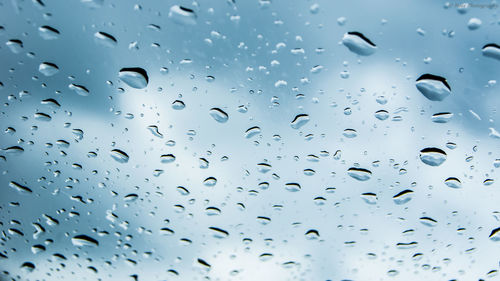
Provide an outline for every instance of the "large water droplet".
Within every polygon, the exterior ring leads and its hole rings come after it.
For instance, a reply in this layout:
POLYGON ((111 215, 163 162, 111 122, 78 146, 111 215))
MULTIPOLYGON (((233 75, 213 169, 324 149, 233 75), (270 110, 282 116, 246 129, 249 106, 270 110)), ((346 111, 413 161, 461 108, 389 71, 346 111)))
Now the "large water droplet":
POLYGON ((430 74, 424 74, 416 80, 416 86, 419 91, 428 99, 432 101, 442 101, 451 93, 451 89, 445 78, 438 76, 430 74))
POLYGON ((107 33, 103 32, 97 32, 94 34, 95 42, 103 46, 108 47, 114 47, 117 45, 117 41, 115 37, 107 33))
POLYGON ((120 163, 127 163, 129 159, 129 158, 128 154, 121 150, 117 149, 114 149, 110 151, 110 156, 115 160, 120 163))
POLYGON ((394 202, 398 205, 401 205, 409 202, 412 198, 413 193, 415 192, 409 189, 407 189, 400 192, 393 196, 393 198, 394 202))
POLYGON ((224 123, 228 121, 229 117, 227 113, 222 110, 218 108, 212 108, 211 110, 210 108, 209 114, 213 119, 220 123, 224 123))
POLYGON ((500 60, 500 46, 496 44, 492 43, 491 43, 483 46, 482 51, 483 56, 484 56, 500 60))
POLYGON ((443 112, 439 113, 433 114, 431 118, 432 122, 439 123, 446 123, 450 121, 454 114, 449 112, 443 112))
POLYGON ((32 191, 29 187, 25 186, 13 181, 12 180, 9 184, 9 186, 16 190, 18 192, 22 194, 31 194, 32 192, 32 191))
POLYGON ((43 39, 48 40, 53 40, 58 38, 60 33, 58 30, 50 26, 43 26, 39 27, 39 34, 43 39))
POLYGON ((447 154, 442 150, 438 148, 432 147, 428 147, 430 148, 425 148, 420 151, 420 158, 422 162, 428 165, 433 166, 438 166, 442 164, 446 159, 447 158, 447 154))
POLYGON ((67 87, 77 93, 78 95, 83 96, 88 96, 90 93, 88 89, 84 86, 75 84, 71 84, 67 87))
POLYGON ((55 64, 48 62, 44 62, 39 65, 39 72, 46 76, 51 76, 56 74, 59 70, 58 66, 55 64))
POLYGON ((147 87, 148 83, 148 77, 147 73, 144 69, 137 67, 132 67, 130 68, 122 68, 119 72, 119 78, 129 86, 133 88, 140 89, 147 87))
POLYGON ((497 242, 500 241, 500 227, 497 228, 492 230, 489 236, 489 238, 493 241, 497 242))
POLYGON ((250 138, 256 135, 261 133, 261 131, 260 127, 256 126, 250 128, 245 131, 245 138, 249 139, 250 138))
POLYGON ((93 238, 89 236, 85 235, 75 235, 71 240, 71 241, 73 245, 78 247, 89 246, 98 246, 99 244, 99 242, 93 238))
POLYGON ((342 42, 351 52, 364 56, 368 56, 374 53, 377 49, 376 45, 361 33, 357 32, 350 32, 346 33, 345 32, 342 42))
POLYGON ((16 54, 21 53, 23 50, 23 42, 20 40, 16 39, 12 39, 6 42, 7 47, 12 51, 10 52, 12 52, 16 54))
POLYGON ((310 118, 309 119, 309 115, 305 114, 299 114, 295 116, 290 125, 294 129, 298 129, 305 125, 305 124, 309 122, 310 118))
POLYGON ((445 180, 445 184, 449 187, 454 188, 461 188, 461 182, 458 178, 452 177, 450 177, 445 180))
POLYGON ((195 25, 196 23, 196 19, 197 17, 195 13, 192 9, 186 8, 182 6, 176 5, 175 5, 170 8, 169 14, 168 16, 175 22, 179 24, 186 25, 195 25))
POLYGON ((353 167, 349 168, 347 172, 349 176, 359 181, 366 181, 370 179, 372 174, 370 170, 361 168, 360 168, 353 167))

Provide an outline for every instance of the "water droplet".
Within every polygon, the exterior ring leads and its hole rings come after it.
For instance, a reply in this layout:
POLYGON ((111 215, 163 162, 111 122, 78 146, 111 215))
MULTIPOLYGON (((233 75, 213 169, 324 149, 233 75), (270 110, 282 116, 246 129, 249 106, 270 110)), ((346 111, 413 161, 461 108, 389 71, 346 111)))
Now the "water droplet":
POLYGON ((13 146, 3 149, 7 154, 11 154, 18 155, 25 151, 24 150, 22 147, 18 146, 13 146))
POLYGON ((261 133, 261 131, 260 127, 256 126, 250 128, 245 131, 245 138, 249 139, 250 138, 251 138, 256 135, 261 133))
POLYGON ((143 68, 135 67, 133 67, 129 68, 122 68, 119 72, 118 78, 121 80, 129 86, 133 88, 140 89, 146 88, 148 84, 149 80, 147 73, 143 68))
POLYGON ((12 180, 9 184, 10 187, 15 189, 15 190, 21 194, 31 194, 32 192, 32 191, 29 187, 25 186, 13 181, 12 180))
POLYGON ((39 65, 39 72, 46 76, 52 76, 59 72, 59 69, 57 65, 49 62, 44 62, 39 65))
POLYGON ((20 40, 16 39, 12 39, 6 42, 7 47, 12 51, 10 52, 12 52, 16 54, 21 53, 23 50, 23 42, 20 40))
POLYGON ((366 192, 368 193, 363 193, 361 194, 361 198, 368 204, 373 205, 377 203, 378 199, 376 194, 371 192, 366 192))
POLYGON ((229 233, 227 231, 220 228, 214 227, 209 227, 209 231, 210 229, 213 233, 213 236, 220 239, 225 238, 229 236, 229 233))
POLYGON ((483 56, 484 56, 500 60, 500 46, 496 44, 492 43, 491 43, 483 46, 482 51, 483 56))
POLYGON ((394 199, 395 204, 400 205, 404 204, 408 202, 412 199, 412 197, 413 193, 415 192, 409 189, 407 189, 400 192, 393 196, 393 201, 394 199))
POLYGON ((196 23, 196 19, 197 17, 195 13, 192 9, 186 8, 182 6, 176 5, 175 5, 170 8, 169 15, 168 15, 170 19, 171 19, 175 22, 182 25, 195 25, 196 23))
POLYGON ((500 227, 493 229, 490 234, 489 237, 491 240, 496 242, 500 241, 500 227))
POLYGON ((348 32, 344 34, 342 42, 350 51, 359 55, 366 56, 372 55, 377 49, 376 45, 367 38, 361 33, 357 32, 348 32))
POLYGON ((420 158, 422 162, 428 165, 433 166, 438 166, 445 162, 447 155, 444 151, 438 148, 432 147, 428 147, 430 148, 425 148, 420 151, 420 158))
POLYGON ((361 168, 360 168, 353 167, 349 168, 347 172, 349 176, 359 181, 366 181, 370 179, 372 174, 370 170, 361 168))
POLYGON ((419 219, 422 224, 430 227, 433 227, 437 225, 437 221, 435 219, 428 217, 422 217, 419 219))
POLYGON ((39 34, 43 39, 48 40, 53 40, 58 38, 60 33, 58 30, 52 27, 48 26, 42 26, 37 30, 39 30, 39 34))
POLYGON ((416 86, 419 91, 428 99, 432 101, 442 101, 451 93, 451 89, 445 78, 438 76, 430 74, 424 74, 416 80, 416 86))
POLYGON ((352 138, 357 137, 358 134, 356 130, 352 129, 345 129, 343 133, 344 136, 348 138, 352 138))
POLYGON ((433 114, 431 118, 432 122, 437 123, 446 123, 450 121, 454 114, 449 112, 443 112, 439 113, 433 114))
POLYGON ((458 178, 452 177, 450 177, 445 180, 445 184, 449 187, 454 188, 461 188, 461 182, 458 178))
POLYGON ((172 108, 176 110, 181 110, 185 108, 185 103, 183 101, 179 100, 175 100, 172 104, 172 108))
POLYGON ((41 103, 42 105, 46 105, 50 107, 51 108, 55 109, 60 107, 61 106, 57 100, 50 98, 48 99, 42 100, 41 103))
POLYGON ((389 113, 385 110, 380 110, 376 112, 375 113, 375 117, 380 120, 382 121, 387 119, 389 117, 389 113))
POLYGON ((469 20, 467 26, 469 29, 470 30, 474 30, 478 29, 482 25, 482 21, 480 19, 476 18, 472 18, 470 19, 469 20))
POLYGON ((211 108, 209 111, 209 115, 216 121, 220 123, 225 123, 227 122, 229 118, 228 114, 219 108, 211 108))
POLYGON ((71 241, 73 245, 78 247, 89 246, 98 246, 99 244, 99 242, 93 238, 86 235, 75 235, 71 240, 71 241))
POLYGON ((213 177, 209 177, 207 178, 203 181, 203 183, 204 185, 210 187, 215 186, 217 182, 217 179, 213 177))
POLYGON ((147 127, 150 132, 155 136, 161 138, 163 138, 163 134, 160 133, 159 130, 158 126, 154 125, 151 125, 147 127))
POLYGON ((21 269, 25 271, 30 273, 34 271, 36 267, 35 266, 33 263, 29 262, 25 262, 21 265, 21 269))
POLYGON ((110 156, 115 160, 120 163, 127 163, 129 159, 129 158, 128 154, 121 150, 117 149, 114 149, 110 151, 110 156))
POLYGON ((67 87, 77 93, 78 95, 83 96, 88 96, 90 94, 89 90, 85 87, 81 85, 73 84, 71 84, 67 87))
POLYGON ((309 119, 309 115, 305 114, 299 114, 295 116, 290 125, 294 129, 298 129, 305 125, 305 124, 309 122, 310 118, 309 119))
POLYGON ((34 118, 37 120, 47 122, 51 120, 52 119, 51 116, 45 113, 44 113, 39 112, 34 114, 34 118))
POLYGON ((296 183, 292 183, 294 182, 290 183, 286 183, 285 185, 285 189, 288 191, 292 192, 296 192, 301 190, 301 188, 300 184, 296 183))
POLYGON ((161 163, 165 163, 163 164, 174 162, 176 158, 173 154, 165 154, 160 156, 161 163))
POLYGON ((115 37, 107 33, 103 32, 96 32, 94 35, 95 41, 96 43, 106 47, 114 47, 117 45, 117 41, 115 37))
POLYGON ((312 229, 308 230, 305 234, 306 239, 311 240, 315 240, 319 238, 320 236, 319 232, 317 232, 319 231, 315 229, 312 229))

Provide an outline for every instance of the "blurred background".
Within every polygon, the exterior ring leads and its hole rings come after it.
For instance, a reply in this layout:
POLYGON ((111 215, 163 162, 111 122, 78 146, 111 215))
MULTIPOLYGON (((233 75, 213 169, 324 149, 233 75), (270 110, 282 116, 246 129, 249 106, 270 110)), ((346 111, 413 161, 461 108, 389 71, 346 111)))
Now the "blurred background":
MULTIPOLYGON (((0 280, 496 280, 500 264, 500 191, 498 186, 500 161, 499 91, 496 79, 500 78, 500 21, 497 1, 448 2, 435 0, 410 1, 244 0, 188 1, 68 0, 0 0, 0 125, 0 280), (416 80, 426 73, 444 78, 452 91, 443 101, 431 101, 416 88, 416 80), (352 38, 355 47, 372 49, 372 55, 363 55, 345 40, 352 38), (421 160, 427 157, 444 162, 436 167, 421 160)), ((443 82, 428 80, 425 84, 443 89, 443 82)))

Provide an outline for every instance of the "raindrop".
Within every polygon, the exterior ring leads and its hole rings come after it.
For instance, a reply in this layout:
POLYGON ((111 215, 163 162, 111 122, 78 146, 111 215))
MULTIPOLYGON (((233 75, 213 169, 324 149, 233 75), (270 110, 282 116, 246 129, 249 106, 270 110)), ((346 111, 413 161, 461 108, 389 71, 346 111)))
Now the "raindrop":
POLYGON ((250 138, 251 138, 256 135, 261 133, 261 131, 260 127, 256 126, 250 128, 245 131, 245 138, 249 139, 250 138))
POLYGON ((150 132, 155 136, 161 138, 163 138, 163 134, 160 133, 159 130, 158 126, 154 125, 151 125, 147 127, 150 132))
POLYGON ((192 9, 186 8, 182 6, 176 5, 175 5, 170 8, 169 15, 168 15, 170 19, 171 19, 175 22, 182 25, 195 25, 196 23, 196 19, 197 17, 195 13, 192 9))
POLYGON ((229 233, 227 231, 220 228, 214 227, 209 227, 209 229, 213 232, 213 236, 220 239, 225 238, 229 236, 229 233))
POLYGON ((160 156, 161 162, 162 163, 170 163, 175 161, 176 157, 172 154, 165 154, 160 156))
POLYGON ((310 118, 309 119, 309 115, 305 114, 299 114, 295 116, 290 125, 294 129, 298 129, 305 125, 305 124, 309 122, 310 118))
POLYGON ((75 235, 71 240, 71 241, 73 245, 78 247, 89 246, 97 246, 99 245, 98 241, 93 238, 86 235, 75 235))
POLYGON ((16 54, 21 53, 23 50, 23 42, 20 40, 16 39, 12 39, 6 42, 7 47, 12 51, 10 52, 12 52, 16 54))
POLYGON ((13 181, 12 180, 9 184, 9 186, 17 191, 21 194, 31 194, 32 192, 32 191, 29 187, 25 186, 13 181))
POLYGON ((389 115, 388 111, 384 110, 380 110, 376 112, 375 113, 375 117, 380 120, 382 121, 388 119, 389 115))
POLYGON ((443 112, 439 113, 433 114, 431 118, 432 122, 437 123, 446 123, 450 121, 454 114, 449 112, 443 112))
POLYGON ((78 95, 83 96, 88 96, 90 94, 89 90, 85 87, 81 85, 73 84, 71 84, 67 87, 77 93, 78 95))
POLYGON ((360 168, 353 167, 349 168, 347 172, 349 176, 359 181, 366 181, 370 179, 372 174, 370 170, 361 168, 360 168))
POLYGON ((376 194, 371 192, 367 192, 369 193, 363 193, 361 194, 361 198, 368 204, 373 205, 377 203, 378 199, 376 194))
POLYGON ((472 18, 470 19, 469 20, 467 26, 469 29, 470 30, 474 30, 478 29, 482 25, 482 21, 480 19, 476 18, 472 18))
POLYGON ((112 151, 111 149, 110 155, 113 159, 120 163, 127 163, 129 159, 129 158, 128 154, 121 150, 117 149, 113 149, 112 151))
POLYGON ((490 234, 489 236, 489 240, 490 238, 491 240, 496 242, 500 241, 500 227, 493 229, 490 234))
POLYGON ((496 44, 492 43, 491 44, 487 44, 483 46, 482 51, 483 56, 484 56, 500 60, 500 46, 496 44))
POLYGON ((39 34, 43 39, 48 40, 53 40, 58 38, 60 33, 58 30, 52 27, 48 26, 42 26, 37 30, 39 30, 39 34))
POLYGON ((47 122, 51 120, 52 119, 51 116, 45 113, 44 113, 39 112, 34 114, 34 118, 37 120, 47 122))
POLYGON ((49 62, 44 62, 39 65, 39 72, 46 76, 52 76, 59 72, 59 69, 57 65, 49 62))
POLYGON ((220 123, 225 123, 228 121, 229 117, 227 113, 222 110, 218 108, 211 108, 209 111, 209 115, 216 121, 220 123))
POLYGON ((451 89, 445 78, 438 76, 430 74, 424 74, 416 80, 416 86, 419 91, 428 99, 432 101, 442 101, 451 93, 451 89))
POLYGON ((142 68, 136 67, 133 67, 129 68, 122 68, 119 72, 119 76, 118 74, 119 79, 123 81, 124 83, 133 88, 140 89, 146 88, 148 84, 148 77, 147 72, 142 68))
POLYGON ((285 185, 285 189, 288 191, 292 192, 296 192, 301 190, 301 188, 300 184, 296 183, 286 183, 285 185))
POLYGON ((367 38, 361 33, 357 32, 348 32, 344 34, 342 42, 350 51, 359 55, 366 56, 372 55, 377 49, 376 45, 367 38))
POLYGON ((409 189, 407 189, 400 192, 393 196, 393 198, 394 202, 398 205, 401 205, 409 202, 412 198, 413 193, 415 192, 409 189))
POLYGON ((428 147, 430 148, 425 148, 420 151, 420 156, 419 156, 422 162, 428 165, 433 166, 438 166, 445 162, 447 155, 444 151, 438 148, 432 147, 428 147))
POLYGON ((422 224, 430 227, 433 227, 437 225, 437 221, 435 219, 428 217, 422 217, 419 219, 422 224))
POLYGON ((113 47, 117 45, 117 41, 115 37, 107 33, 103 32, 97 32, 94 34, 95 42, 103 46, 108 47, 113 47))
POLYGON ((452 177, 450 177, 446 179, 444 183, 449 187, 452 188, 461 188, 461 182, 458 178, 452 177))
POLYGON ((185 108, 185 103, 183 101, 179 100, 175 100, 172 104, 172 108, 176 110, 181 110, 185 108))

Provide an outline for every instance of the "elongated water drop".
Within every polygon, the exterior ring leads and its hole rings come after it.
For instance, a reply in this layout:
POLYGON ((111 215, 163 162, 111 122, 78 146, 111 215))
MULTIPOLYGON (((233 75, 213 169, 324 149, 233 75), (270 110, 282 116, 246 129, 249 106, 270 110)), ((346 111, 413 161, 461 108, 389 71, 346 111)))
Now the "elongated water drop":
POLYGON ((219 108, 212 108, 211 110, 210 108, 209 114, 214 120, 220 123, 225 123, 227 122, 229 118, 228 114, 219 108))
POLYGON ((147 73, 143 68, 135 67, 131 67, 129 68, 122 68, 119 72, 119 78, 129 86, 133 88, 140 89, 146 88, 148 84, 149 80, 147 73))
POLYGON ((443 77, 430 74, 422 74, 416 81, 416 86, 419 91, 428 99, 432 101, 441 101, 445 99, 451 93, 451 89, 445 78, 443 77))
POLYGON ((129 158, 128 154, 121 150, 117 149, 114 149, 110 151, 110 156, 115 160, 120 163, 127 163, 129 159, 129 158))
POLYGON ((344 34, 342 42, 350 51, 359 55, 366 56, 372 55, 377 49, 376 45, 361 33, 357 32, 348 32, 344 34))

